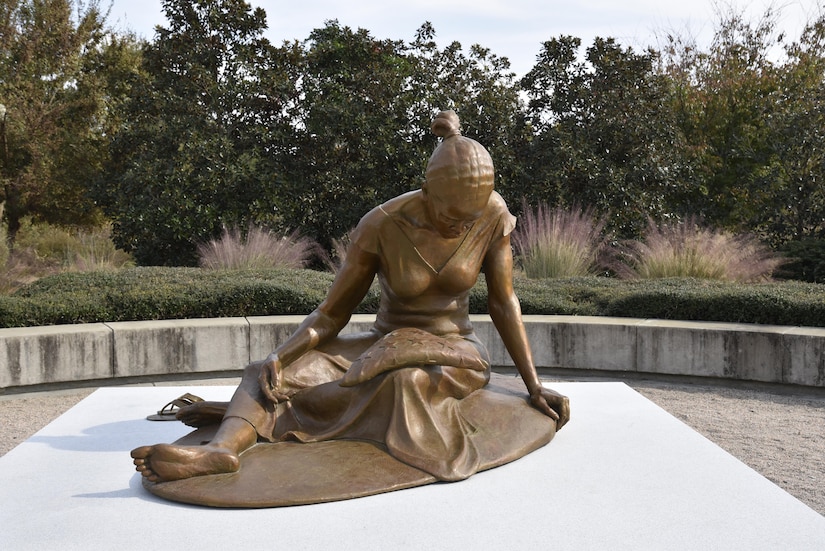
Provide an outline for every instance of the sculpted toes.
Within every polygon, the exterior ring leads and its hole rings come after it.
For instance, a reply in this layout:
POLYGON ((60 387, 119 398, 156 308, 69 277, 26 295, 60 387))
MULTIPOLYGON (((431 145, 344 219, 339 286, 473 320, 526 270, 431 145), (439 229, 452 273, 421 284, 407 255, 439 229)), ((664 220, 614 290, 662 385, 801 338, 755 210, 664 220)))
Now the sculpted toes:
POLYGON ((145 458, 150 454, 151 450, 151 446, 143 446, 133 449, 131 452, 131 457, 135 459, 141 459, 145 458))

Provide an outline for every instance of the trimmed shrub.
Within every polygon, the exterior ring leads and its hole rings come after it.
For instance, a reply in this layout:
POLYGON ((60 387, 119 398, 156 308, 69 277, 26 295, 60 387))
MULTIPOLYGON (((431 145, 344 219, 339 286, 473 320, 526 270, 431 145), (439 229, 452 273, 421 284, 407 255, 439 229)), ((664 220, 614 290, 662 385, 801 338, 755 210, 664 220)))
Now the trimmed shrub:
POLYGON ((530 280, 532 279, 517 278, 514 282, 514 288, 520 301, 523 314, 550 315, 600 315, 605 307, 622 287, 621 282, 614 279, 590 276, 592 277, 530 280))
MULTIPOLYGON (((45 278, 20 290, 12 296, 0 297, 0 328, 75 323, 153 319, 199 318, 294 314, 308 314, 323 301, 333 280, 333 274, 308 270, 207 271, 194 268, 155 268, 127 268, 117 272, 65 273, 45 278)), ((786 282, 743 284, 696 279, 622 280, 592 276, 582 278, 534 279, 516 278, 514 286, 524 314, 583 315, 812 326, 825 327, 825 286, 812 283, 786 282)), ((487 313, 487 290, 483 277, 469 293, 470 313, 487 313)), ((379 286, 376 282, 357 309, 357 313, 375 313, 379 303, 379 286)))
MULTIPOLYGON (((44 278, 16 292, 13 296, 0 298, 0 327, 112 321, 294 314, 308 314, 324 299, 333 279, 332 274, 307 270, 264 270, 210 271, 192 268, 137 267, 114 272, 64 273, 44 278)), ((379 292, 375 288, 364 301, 358 311, 376 311, 379 292)))
POLYGON ((734 322, 778 325, 792 325, 825 327, 825 289, 820 285, 795 282, 741 285, 704 280, 675 279, 634 282, 607 305, 601 314, 611 316, 702 321, 734 322))

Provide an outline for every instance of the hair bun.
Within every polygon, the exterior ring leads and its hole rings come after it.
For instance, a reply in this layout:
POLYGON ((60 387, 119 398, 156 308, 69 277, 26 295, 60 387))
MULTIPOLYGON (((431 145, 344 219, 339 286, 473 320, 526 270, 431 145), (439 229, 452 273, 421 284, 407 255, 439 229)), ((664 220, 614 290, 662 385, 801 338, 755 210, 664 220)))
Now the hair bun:
POLYGON ((460 135, 460 122, 456 113, 452 110, 447 110, 441 112, 436 116, 431 125, 431 131, 437 136, 445 139, 453 136, 460 135))

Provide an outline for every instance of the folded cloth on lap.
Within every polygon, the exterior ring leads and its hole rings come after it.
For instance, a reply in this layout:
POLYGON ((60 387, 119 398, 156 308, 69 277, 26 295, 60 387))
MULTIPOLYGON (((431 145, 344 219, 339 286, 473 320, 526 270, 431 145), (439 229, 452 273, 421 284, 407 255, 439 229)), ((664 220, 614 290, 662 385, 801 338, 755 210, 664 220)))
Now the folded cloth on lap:
POLYGON ((382 373, 405 367, 436 365, 464 368, 479 371, 487 369, 489 365, 481 356, 476 347, 469 341, 460 336, 441 337, 416 328, 400 328, 389 333, 377 341, 358 358, 352 364, 340 382, 341 386, 353 386, 369 380, 382 373))

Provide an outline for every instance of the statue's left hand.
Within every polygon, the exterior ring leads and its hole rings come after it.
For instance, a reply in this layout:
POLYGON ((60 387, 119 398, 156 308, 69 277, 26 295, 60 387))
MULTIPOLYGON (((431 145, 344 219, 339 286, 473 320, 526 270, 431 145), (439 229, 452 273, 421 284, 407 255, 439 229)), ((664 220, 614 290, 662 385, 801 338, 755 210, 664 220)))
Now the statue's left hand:
POLYGON ((540 386, 535 391, 531 393, 530 398, 531 403, 535 408, 556 421, 556 431, 560 430, 570 420, 570 407, 568 398, 552 390, 540 386))

